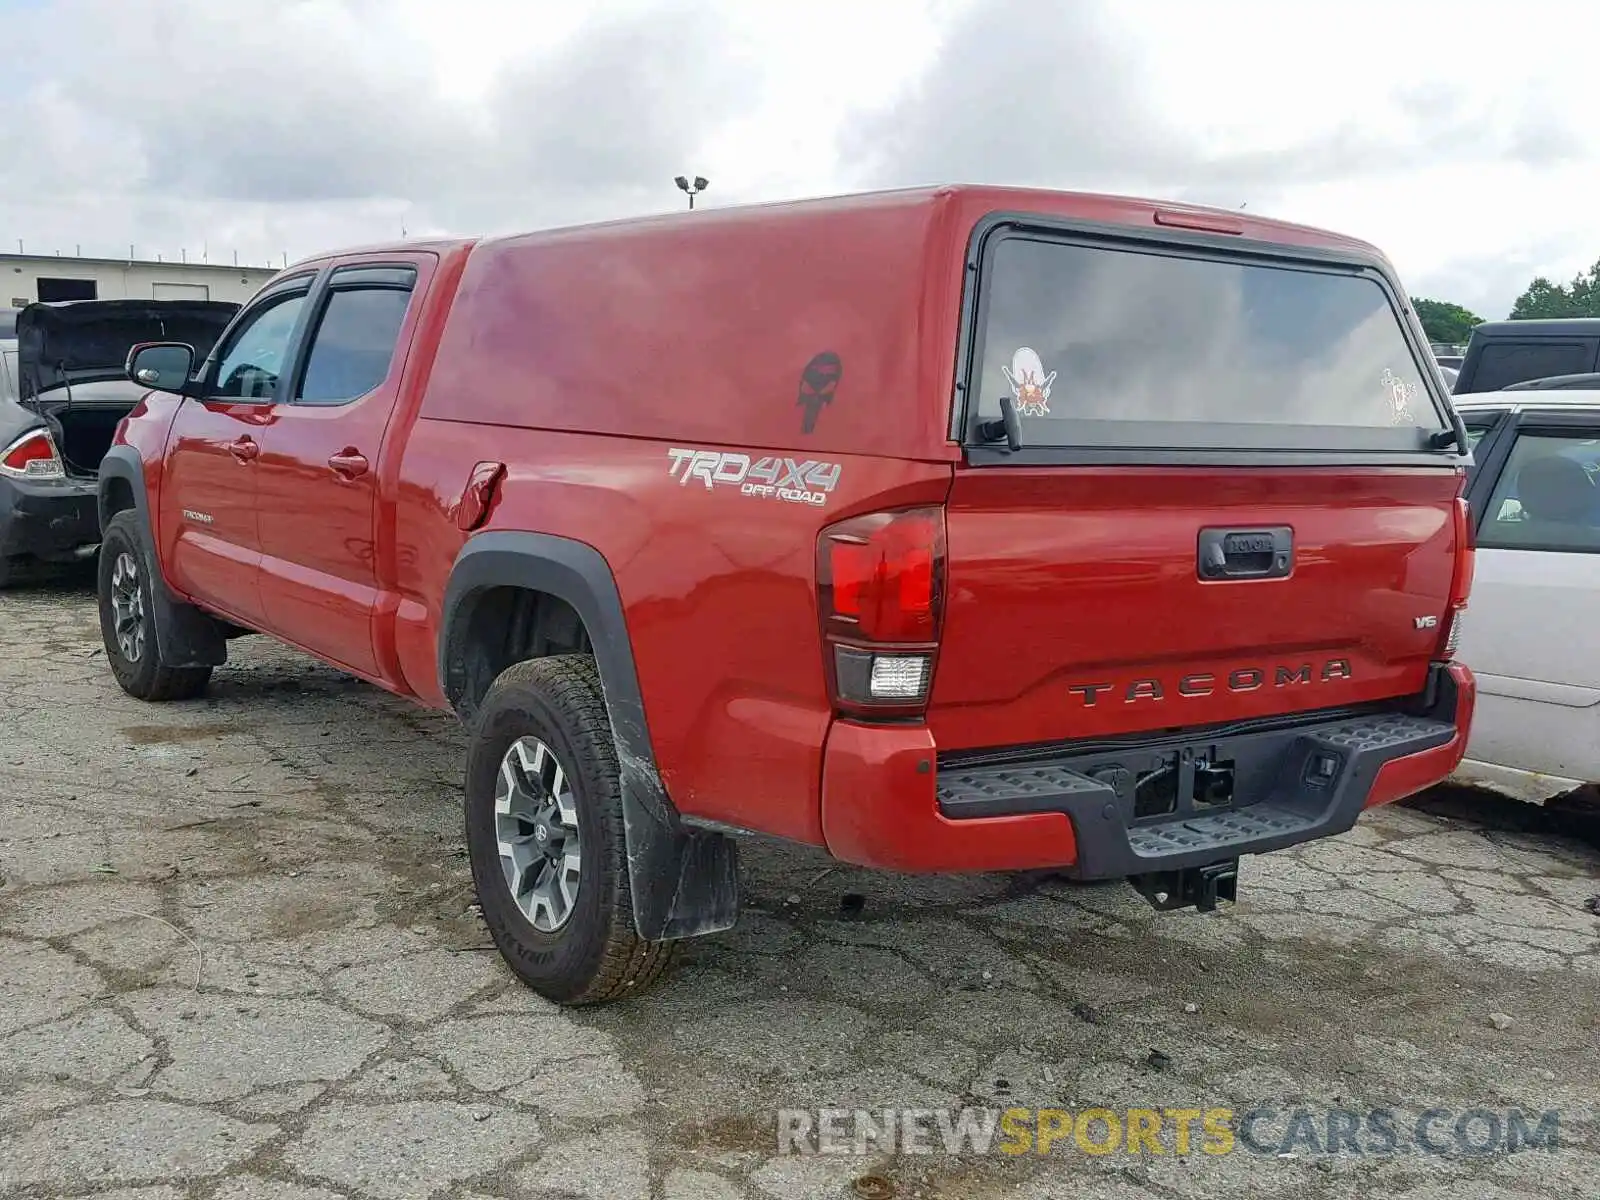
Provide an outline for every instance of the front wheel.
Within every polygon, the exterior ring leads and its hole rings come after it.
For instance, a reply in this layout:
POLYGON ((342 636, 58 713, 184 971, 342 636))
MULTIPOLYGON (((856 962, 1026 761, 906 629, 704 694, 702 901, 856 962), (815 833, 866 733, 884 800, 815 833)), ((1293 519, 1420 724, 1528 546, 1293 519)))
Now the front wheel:
POLYGON ((167 701, 193 698, 204 690, 213 671, 210 666, 172 667, 163 661, 155 633, 151 567, 141 545, 136 514, 130 510, 115 514, 104 528, 97 570, 99 616, 105 652, 114 677, 125 692, 146 701, 167 701))
POLYGON ((573 654, 515 663, 499 676, 484 699, 468 754, 465 815, 467 841, 479 903, 497 947, 514 972, 536 991, 559 1004, 584 1005, 607 1002, 649 986, 675 957, 676 941, 648 942, 635 932, 617 760, 611 728, 594 660, 573 654))

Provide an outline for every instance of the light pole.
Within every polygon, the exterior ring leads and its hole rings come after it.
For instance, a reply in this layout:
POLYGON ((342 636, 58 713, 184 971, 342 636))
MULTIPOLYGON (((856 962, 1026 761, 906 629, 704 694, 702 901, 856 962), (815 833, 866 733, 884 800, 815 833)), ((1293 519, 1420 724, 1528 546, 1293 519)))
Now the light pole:
POLYGON ((700 176, 695 176, 691 179, 681 175, 675 178, 675 182, 678 188, 686 193, 688 197, 688 208, 693 211, 696 195, 708 188, 708 180, 700 176))

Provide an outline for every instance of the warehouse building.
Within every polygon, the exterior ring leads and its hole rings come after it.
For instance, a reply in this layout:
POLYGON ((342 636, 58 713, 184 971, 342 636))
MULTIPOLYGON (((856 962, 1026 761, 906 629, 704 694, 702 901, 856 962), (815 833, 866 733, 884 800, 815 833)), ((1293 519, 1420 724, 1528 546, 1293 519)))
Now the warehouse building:
POLYGON ((229 266, 209 263, 152 261, 35 255, 13 253, 0 255, 0 305, 18 308, 35 301, 48 302, 100 299, 203 299, 239 302, 249 299, 275 272, 276 268, 229 266))

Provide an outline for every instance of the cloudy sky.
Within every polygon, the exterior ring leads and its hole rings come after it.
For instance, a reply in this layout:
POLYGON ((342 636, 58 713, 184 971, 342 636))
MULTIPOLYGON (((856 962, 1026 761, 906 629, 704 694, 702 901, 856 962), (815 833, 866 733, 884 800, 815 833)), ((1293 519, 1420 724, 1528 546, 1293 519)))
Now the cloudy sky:
POLYGON ((1565 279, 1600 258, 1600 75, 1591 68, 1600 38, 1600 6, 1572 0, 1526 0, 1510 8, 1480 0, 1343 0, 1334 6, 1295 0, 107 0, 0 0, 8 95, 0 130, 0 245, 47 251, 200 257, 267 263, 341 245, 436 232, 500 232, 662 210, 683 204, 671 177, 698 172, 713 181, 701 203, 727 204, 933 182, 970 181, 1118 191, 1214 203, 1326 226, 1375 241, 1393 257, 1410 289, 1499 318, 1535 273, 1565 279))

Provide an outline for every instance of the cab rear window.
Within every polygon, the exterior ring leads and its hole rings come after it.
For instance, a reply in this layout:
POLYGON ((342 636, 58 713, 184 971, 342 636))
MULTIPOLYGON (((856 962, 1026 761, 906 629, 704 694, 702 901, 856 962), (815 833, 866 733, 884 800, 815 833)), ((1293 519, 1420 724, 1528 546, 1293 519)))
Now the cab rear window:
POLYGON ((995 419, 1002 394, 1013 397, 1030 445, 1306 450, 1320 448, 1416 451, 1446 423, 1428 390, 1395 306, 1376 278, 1356 272, 1293 266, 1010 235, 994 246, 983 268, 974 421, 995 419))

